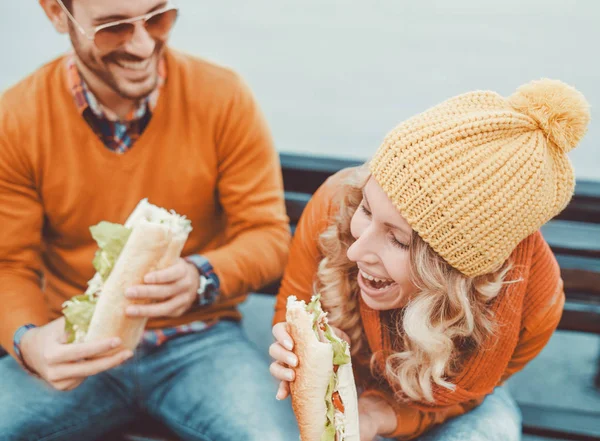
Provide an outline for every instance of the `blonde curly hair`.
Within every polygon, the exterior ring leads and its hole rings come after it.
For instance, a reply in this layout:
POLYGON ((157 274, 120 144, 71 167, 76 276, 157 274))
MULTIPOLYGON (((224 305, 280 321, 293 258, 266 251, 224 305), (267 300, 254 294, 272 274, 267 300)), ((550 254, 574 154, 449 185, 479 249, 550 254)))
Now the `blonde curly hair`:
MULTIPOLYGON (((458 373, 469 355, 480 348, 485 338, 494 332, 494 321, 486 305, 500 293, 506 275, 510 268, 508 263, 495 272, 470 279, 449 265, 427 245, 414 231, 409 245, 412 284, 418 289, 405 307, 391 314, 391 321, 388 325, 394 332, 392 339, 394 352, 386 356, 383 374, 396 393, 398 399, 433 402, 433 384, 449 389, 455 389, 450 379, 458 373)), ((351 219, 362 200, 362 190, 369 176, 367 167, 361 167, 347 179, 339 193, 339 210, 329 227, 319 236, 319 248, 323 258, 319 264, 314 289, 320 293, 330 323, 344 331, 350 337, 353 356, 367 348, 359 310, 359 290, 357 282, 357 265, 346 256, 347 249, 354 241, 350 231, 351 219)), ((371 370, 375 374, 377 353, 371 355, 371 370)))

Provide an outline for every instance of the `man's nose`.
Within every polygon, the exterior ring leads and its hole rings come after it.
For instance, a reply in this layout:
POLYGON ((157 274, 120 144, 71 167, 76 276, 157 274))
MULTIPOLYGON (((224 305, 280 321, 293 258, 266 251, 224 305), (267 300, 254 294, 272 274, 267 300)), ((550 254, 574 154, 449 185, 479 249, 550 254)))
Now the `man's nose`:
POLYGON ((149 58, 153 53, 156 46, 156 42, 146 29, 142 20, 135 23, 135 28, 134 33, 131 39, 127 44, 125 48, 128 53, 143 59, 149 58))

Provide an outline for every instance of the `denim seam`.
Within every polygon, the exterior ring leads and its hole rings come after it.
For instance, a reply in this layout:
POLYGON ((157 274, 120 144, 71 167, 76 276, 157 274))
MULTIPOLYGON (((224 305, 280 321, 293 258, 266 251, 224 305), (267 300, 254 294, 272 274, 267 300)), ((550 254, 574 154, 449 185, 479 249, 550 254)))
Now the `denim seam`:
POLYGON ((207 436, 199 430, 191 427, 184 423, 179 421, 176 417, 169 416, 167 412, 162 413, 170 422, 175 424, 179 426, 185 431, 189 433, 189 434, 193 436, 197 436, 199 435, 203 440, 204 441, 212 441, 212 439, 207 436))
POLYGON ((118 415, 120 412, 114 412, 111 407, 108 407, 97 413, 91 414, 77 422, 50 434, 46 435, 42 438, 38 438, 38 441, 50 440, 59 435, 67 433, 76 429, 81 426, 81 423, 88 423, 87 428, 94 425, 93 421, 101 415, 105 414, 109 415, 114 413, 118 415))

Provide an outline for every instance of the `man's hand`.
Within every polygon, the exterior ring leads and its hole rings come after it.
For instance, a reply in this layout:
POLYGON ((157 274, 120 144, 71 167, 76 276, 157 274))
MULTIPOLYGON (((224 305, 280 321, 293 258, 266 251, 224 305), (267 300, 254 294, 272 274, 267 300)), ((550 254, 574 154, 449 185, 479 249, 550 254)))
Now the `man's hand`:
POLYGON ((146 304, 132 305, 126 308, 127 315, 131 316, 154 317, 178 317, 188 311, 197 298, 197 291, 199 287, 199 274, 197 268, 183 258, 179 258, 178 262, 169 268, 149 273, 144 278, 144 285, 140 285, 129 288, 126 292, 126 298, 138 300, 149 300, 154 303, 146 304))
POLYGON ((23 336, 21 343, 21 354, 26 365, 57 390, 71 390, 78 386, 88 377, 110 369, 122 363, 133 355, 132 351, 123 349, 109 354, 121 345, 121 339, 115 338, 94 342, 65 344, 66 337, 64 331, 65 322, 63 318, 59 318, 41 327, 28 330, 23 336))

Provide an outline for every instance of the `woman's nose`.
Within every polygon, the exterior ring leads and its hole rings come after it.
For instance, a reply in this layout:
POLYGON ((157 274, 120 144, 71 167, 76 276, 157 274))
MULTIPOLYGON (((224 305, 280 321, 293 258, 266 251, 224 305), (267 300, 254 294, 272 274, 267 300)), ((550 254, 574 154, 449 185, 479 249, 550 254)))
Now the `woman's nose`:
POLYGON ((347 257, 354 262, 363 262, 367 264, 372 264, 376 263, 378 259, 376 251, 377 245, 376 247, 377 240, 372 233, 370 228, 367 228, 356 237, 354 243, 347 249, 347 257))

